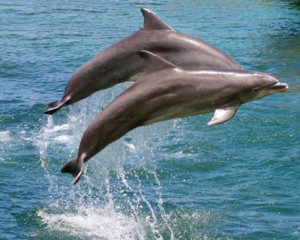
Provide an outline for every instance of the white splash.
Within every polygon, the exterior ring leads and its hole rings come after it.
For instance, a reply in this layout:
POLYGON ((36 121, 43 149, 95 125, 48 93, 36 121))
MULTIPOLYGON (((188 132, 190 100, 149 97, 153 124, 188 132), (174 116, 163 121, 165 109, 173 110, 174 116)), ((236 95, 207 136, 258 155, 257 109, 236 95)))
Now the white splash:
POLYGON ((58 136, 52 139, 56 142, 59 143, 61 143, 68 144, 71 138, 71 136, 69 135, 62 135, 58 136))
POLYGON ((174 123, 170 121, 136 129, 117 141, 113 143, 91 159, 86 165, 86 170, 79 184, 71 188, 72 177, 51 172, 51 160, 47 154, 53 154, 53 149, 61 149, 59 144, 65 144, 69 153, 69 159, 66 158, 62 164, 72 159, 77 152, 82 135, 91 120, 111 101, 121 92, 124 86, 119 86, 92 96, 88 99, 82 101, 71 106, 67 118, 67 123, 61 124, 54 124, 55 116, 49 116, 46 125, 39 132, 36 143, 40 156, 41 165, 44 169, 49 183, 49 190, 53 204, 57 204, 61 210, 57 211, 41 210, 37 212, 43 223, 50 232, 63 233, 69 236, 80 236, 84 239, 150 239, 163 239, 163 235, 168 232, 170 239, 175 239, 172 227, 169 223, 169 218, 163 207, 164 203, 162 191, 163 187, 156 172, 155 153, 157 144, 168 134, 174 123), (144 181, 152 180, 150 185, 144 181), (114 177, 109 176, 114 171, 114 177), (64 184, 68 181, 70 185, 64 184))
POLYGON ((47 230, 51 232, 60 232, 69 236, 79 237, 91 239, 123 240, 130 239, 135 239, 138 235, 138 224, 131 219, 123 214, 115 212, 110 209, 84 208, 77 208, 74 212, 54 213, 48 213, 44 210, 40 210, 37 214, 41 219, 42 223, 47 225, 47 230))
POLYGON ((7 131, 0 131, 0 141, 2 142, 6 142, 11 140, 12 139, 10 131, 6 130, 7 131))

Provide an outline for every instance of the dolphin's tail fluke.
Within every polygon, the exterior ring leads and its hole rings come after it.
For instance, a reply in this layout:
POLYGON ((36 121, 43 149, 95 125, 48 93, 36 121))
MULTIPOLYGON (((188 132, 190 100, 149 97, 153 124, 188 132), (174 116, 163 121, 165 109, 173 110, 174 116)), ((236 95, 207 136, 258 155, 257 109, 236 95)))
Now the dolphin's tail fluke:
POLYGON ((54 113, 64 106, 70 104, 71 96, 69 95, 65 96, 60 100, 57 100, 49 103, 48 106, 51 108, 49 109, 43 113, 47 114, 51 114, 50 115, 54 113))
POLYGON ((70 173, 74 178, 74 180, 73 185, 74 185, 79 181, 81 176, 83 172, 84 166, 84 162, 82 157, 81 159, 80 155, 78 158, 70 161, 65 164, 61 170, 62 173, 70 173))
POLYGON ((65 102, 63 101, 57 100, 55 101, 54 101, 48 104, 48 105, 50 108, 43 113, 47 114, 51 115, 57 111, 65 105, 65 102))

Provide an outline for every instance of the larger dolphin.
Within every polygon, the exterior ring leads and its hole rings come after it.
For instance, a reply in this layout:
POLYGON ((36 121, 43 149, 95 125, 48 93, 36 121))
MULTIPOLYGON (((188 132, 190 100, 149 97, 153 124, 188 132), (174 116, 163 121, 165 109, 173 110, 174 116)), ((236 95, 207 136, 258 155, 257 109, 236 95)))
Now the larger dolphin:
POLYGON ((51 108, 44 112, 47 114, 52 114, 64 106, 74 103, 83 99, 100 90, 108 88, 122 82, 127 81, 142 71, 144 67, 144 63, 136 53, 140 50, 148 50, 158 55, 180 67, 187 68, 194 68, 209 67, 225 69, 241 69, 241 66, 223 52, 207 43, 197 38, 178 32, 163 22, 152 12, 143 8, 142 11, 144 18, 144 27, 126 38, 114 44, 94 57, 77 70, 71 77, 60 100, 49 103, 51 108))
POLYGON ((175 118, 214 112, 213 118, 209 121, 208 125, 220 124, 232 118, 241 104, 258 99, 277 92, 287 91, 288 87, 286 83, 280 83, 272 76, 260 73, 241 70, 184 70, 152 53, 146 51, 142 51, 138 53, 146 61, 146 69, 144 74, 131 86, 105 108, 90 124, 84 134, 81 140, 77 158, 65 164, 61 171, 70 173, 75 177, 74 184, 78 182, 84 167, 84 162, 87 161, 108 145, 121 137, 131 130, 135 128, 157 122, 175 118))

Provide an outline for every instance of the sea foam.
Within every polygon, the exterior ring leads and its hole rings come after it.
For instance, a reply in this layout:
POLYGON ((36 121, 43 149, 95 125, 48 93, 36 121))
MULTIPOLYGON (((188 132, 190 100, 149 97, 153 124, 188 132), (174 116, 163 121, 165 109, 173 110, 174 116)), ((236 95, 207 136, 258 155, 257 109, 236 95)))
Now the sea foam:
POLYGON ((105 209, 99 209, 92 207, 90 208, 80 207, 70 214, 70 212, 56 213, 49 213, 44 210, 40 210, 38 214, 43 224, 47 224, 47 230, 50 232, 57 232, 64 233, 78 237, 98 239, 118 240, 135 239, 139 233, 138 224, 126 215, 105 209))

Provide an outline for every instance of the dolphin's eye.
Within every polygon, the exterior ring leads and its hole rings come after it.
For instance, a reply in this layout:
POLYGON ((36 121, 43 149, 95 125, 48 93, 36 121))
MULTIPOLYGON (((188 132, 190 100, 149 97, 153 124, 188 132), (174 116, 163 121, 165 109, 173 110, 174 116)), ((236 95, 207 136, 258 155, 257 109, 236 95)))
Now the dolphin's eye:
POLYGON ((259 88, 254 88, 253 91, 255 93, 257 93, 259 90, 259 88))

